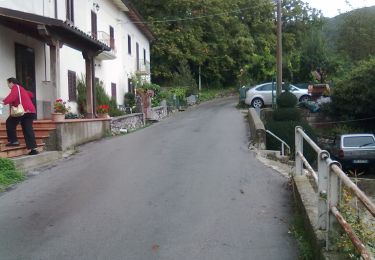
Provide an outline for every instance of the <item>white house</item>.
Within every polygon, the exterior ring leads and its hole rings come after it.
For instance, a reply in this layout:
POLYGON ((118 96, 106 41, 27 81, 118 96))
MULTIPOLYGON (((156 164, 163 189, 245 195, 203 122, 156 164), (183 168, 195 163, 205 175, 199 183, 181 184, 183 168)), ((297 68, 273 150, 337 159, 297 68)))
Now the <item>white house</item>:
MULTIPOLYGON (((94 91, 93 84, 96 80, 102 81, 108 94, 114 98, 120 106, 123 102, 124 94, 129 91, 133 91, 130 80, 135 75, 140 75, 150 81, 150 43, 154 38, 153 34, 144 22, 129 0, 0 0, 0 56, 2 61, 0 65, 0 100, 8 94, 9 90, 6 86, 6 79, 13 76, 19 79, 27 89, 35 93, 38 119, 49 118, 52 110, 52 104, 57 97, 69 101, 74 113, 76 109, 76 81, 81 75, 85 75, 86 83, 86 92, 88 117, 93 117, 95 113, 94 91)), ((4 113, 1 117, 7 117, 7 110, 3 109, 4 113)))

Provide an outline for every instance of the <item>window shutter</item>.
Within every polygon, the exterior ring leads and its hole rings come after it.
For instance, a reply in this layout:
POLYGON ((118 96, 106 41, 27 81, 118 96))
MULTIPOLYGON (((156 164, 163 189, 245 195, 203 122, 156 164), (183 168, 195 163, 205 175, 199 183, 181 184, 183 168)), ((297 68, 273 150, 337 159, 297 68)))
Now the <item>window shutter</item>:
POLYGON ((111 83, 111 89, 112 99, 113 99, 117 101, 117 90, 116 85, 115 83, 111 83))
POLYGON ((69 69, 68 74, 68 85, 69 97, 69 101, 75 101, 77 100, 77 96, 76 79, 76 73, 74 71, 70 71, 69 69))

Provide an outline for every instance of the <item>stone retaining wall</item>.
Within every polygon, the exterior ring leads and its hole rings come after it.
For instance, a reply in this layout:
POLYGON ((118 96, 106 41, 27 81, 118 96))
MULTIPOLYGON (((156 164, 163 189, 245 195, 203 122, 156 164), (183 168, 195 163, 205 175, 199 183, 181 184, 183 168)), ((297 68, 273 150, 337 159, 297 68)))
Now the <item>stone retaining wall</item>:
POLYGON ((160 106, 158 107, 154 107, 151 109, 151 113, 150 118, 152 120, 160 120, 168 116, 167 106, 160 106))
POLYGON ((121 131, 125 131, 127 132, 131 130, 135 130, 136 129, 144 126, 145 124, 145 117, 143 113, 133 113, 135 114, 131 114, 123 116, 111 118, 111 122, 110 124, 112 133, 117 134, 121 133, 121 131))
POLYGON ((254 146, 259 149, 265 149, 266 147, 266 133, 264 125, 254 108, 250 108, 248 114, 250 130, 250 137, 252 141, 254 146))

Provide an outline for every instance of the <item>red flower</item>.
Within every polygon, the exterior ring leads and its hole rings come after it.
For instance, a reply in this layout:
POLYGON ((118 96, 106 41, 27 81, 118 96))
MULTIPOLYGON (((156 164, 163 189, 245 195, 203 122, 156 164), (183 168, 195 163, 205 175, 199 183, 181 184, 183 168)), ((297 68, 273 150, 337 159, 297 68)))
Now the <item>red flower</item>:
POLYGON ((98 114, 104 114, 109 112, 109 105, 103 104, 96 107, 98 108, 96 110, 98 114))

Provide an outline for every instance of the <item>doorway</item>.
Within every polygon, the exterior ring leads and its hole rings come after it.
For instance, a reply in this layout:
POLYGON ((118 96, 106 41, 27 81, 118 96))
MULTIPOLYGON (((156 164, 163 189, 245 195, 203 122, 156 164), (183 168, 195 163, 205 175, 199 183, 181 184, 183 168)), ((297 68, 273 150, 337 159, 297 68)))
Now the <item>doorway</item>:
POLYGON ((36 98, 35 63, 35 54, 34 49, 20 44, 15 43, 15 53, 16 73, 16 77, 21 83, 25 89, 33 93, 33 97, 32 99, 36 108, 36 98))

